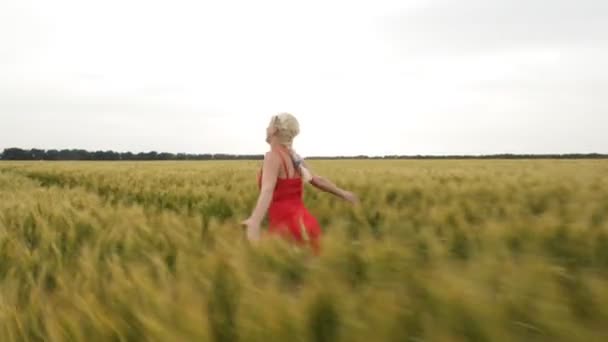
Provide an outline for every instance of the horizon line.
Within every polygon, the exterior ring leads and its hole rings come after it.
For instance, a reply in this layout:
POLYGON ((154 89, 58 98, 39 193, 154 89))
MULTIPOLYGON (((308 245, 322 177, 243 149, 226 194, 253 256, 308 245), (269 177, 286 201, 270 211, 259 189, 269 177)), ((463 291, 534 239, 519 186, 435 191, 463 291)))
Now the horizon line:
MULTIPOLYGON (((310 155, 304 159, 383 159, 400 158, 404 159, 409 158, 477 158, 500 157, 558 157, 579 156, 608 157, 608 153, 592 152, 545 153, 523 153, 502 152, 498 153, 478 154, 359 154, 337 155, 310 155)), ((161 152, 152 150, 137 152, 128 151, 102 150, 90 150, 79 148, 46 149, 36 148, 25 149, 18 147, 10 147, 0 150, 0 160, 5 160, 1 157, 6 152, 12 150, 20 150, 24 152, 40 151, 46 154, 50 151, 63 152, 61 151, 83 152, 88 154, 103 153, 109 153, 121 155, 129 154, 134 156, 149 155, 153 155, 157 156, 164 155, 169 155, 181 157, 209 157, 213 159, 225 157, 231 158, 234 157, 243 159, 248 158, 258 159, 264 156, 264 153, 225 153, 227 152, 213 153, 208 152, 202 153, 174 152, 161 152)))

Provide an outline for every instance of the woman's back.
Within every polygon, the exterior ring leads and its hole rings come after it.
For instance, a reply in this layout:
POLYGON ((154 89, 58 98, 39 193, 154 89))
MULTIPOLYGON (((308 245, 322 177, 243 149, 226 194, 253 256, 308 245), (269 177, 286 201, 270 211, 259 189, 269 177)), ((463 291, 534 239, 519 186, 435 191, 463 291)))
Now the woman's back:
MULTIPOLYGON (((292 160, 289 154, 282 148, 276 148, 271 151, 271 153, 277 153, 280 157, 282 166, 279 173, 273 195, 273 203, 275 199, 277 200, 302 199, 303 191, 303 180, 299 172, 295 167, 293 162, 289 163, 287 162, 292 160)), ((258 187, 261 188, 262 172, 261 168, 258 177, 258 187)))

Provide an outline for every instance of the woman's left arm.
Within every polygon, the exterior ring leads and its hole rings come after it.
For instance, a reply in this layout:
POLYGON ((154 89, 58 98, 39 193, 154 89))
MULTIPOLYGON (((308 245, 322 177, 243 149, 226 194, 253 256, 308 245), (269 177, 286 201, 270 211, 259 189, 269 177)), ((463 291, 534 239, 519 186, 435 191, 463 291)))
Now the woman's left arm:
POLYGON ((241 223, 247 228, 247 235, 250 240, 258 240, 260 235, 260 229, 261 223, 266 214, 271 202, 274 189, 275 188, 281 163, 278 157, 275 153, 269 152, 265 156, 263 166, 261 188, 259 196, 254 210, 249 218, 241 223))

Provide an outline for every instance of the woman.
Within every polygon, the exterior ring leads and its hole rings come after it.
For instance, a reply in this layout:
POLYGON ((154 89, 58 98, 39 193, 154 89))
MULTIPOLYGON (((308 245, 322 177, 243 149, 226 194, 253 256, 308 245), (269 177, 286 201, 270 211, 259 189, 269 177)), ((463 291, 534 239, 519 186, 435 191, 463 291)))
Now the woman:
POLYGON ((303 183, 308 182, 316 188, 334 195, 352 203, 358 202, 357 198, 353 193, 339 188, 327 179, 311 173, 305 162, 293 150, 293 140, 299 133, 299 123, 293 115, 287 113, 273 116, 267 130, 266 141, 271 147, 270 151, 265 154, 262 170, 258 173, 258 184, 260 192, 256 206, 251 216, 243 222, 250 240, 257 241, 260 237, 260 224, 268 211, 269 221, 269 232, 276 233, 300 244, 309 243, 315 252, 319 252, 319 241, 321 229, 315 217, 310 214, 303 202, 303 183))

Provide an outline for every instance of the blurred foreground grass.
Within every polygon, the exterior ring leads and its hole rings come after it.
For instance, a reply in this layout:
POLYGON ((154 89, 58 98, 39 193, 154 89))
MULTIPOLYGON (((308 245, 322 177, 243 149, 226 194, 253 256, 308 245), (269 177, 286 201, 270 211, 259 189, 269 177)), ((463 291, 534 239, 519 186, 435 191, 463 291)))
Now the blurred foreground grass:
POLYGON ((320 258, 271 238, 255 248, 248 245, 237 223, 249 214, 257 197, 255 175, 259 162, 120 162, 0 163, 0 341, 504 341, 607 341, 608 337, 608 161, 494 161, 312 161, 314 169, 361 195, 362 205, 357 209, 307 187, 305 201, 324 226, 323 252, 320 258))

